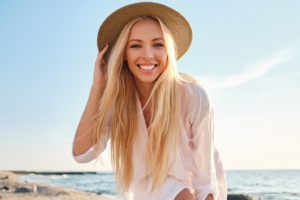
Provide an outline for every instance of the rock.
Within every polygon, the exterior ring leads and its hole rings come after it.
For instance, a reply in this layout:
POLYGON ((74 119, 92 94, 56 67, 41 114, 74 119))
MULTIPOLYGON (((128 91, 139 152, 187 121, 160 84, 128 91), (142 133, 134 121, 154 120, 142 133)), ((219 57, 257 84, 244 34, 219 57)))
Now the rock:
POLYGON ((21 188, 16 188, 15 191, 15 193, 31 193, 32 191, 32 189, 25 187, 19 187, 21 188))
POLYGON ((56 199, 63 200, 110 200, 109 198, 89 193, 78 191, 74 189, 66 188, 58 186, 46 185, 39 184, 29 183, 25 181, 21 181, 17 175, 13 173, 4 171, 0 171, 0 200, 58 200, 56 199))
POLYGON ((9 176, 5 175, 1 177, 0 178, 0 179, 4 180, 9 178, 7 177, 9 176))
POLYGON ((37 187, 37 193, 42 195, 53 196, 65 195, 69 195, 71 192, 68 191, 72 189, 63 189, 63 190, 60 188, 52 186, 51 187, 47 186, 39 185, 37 187))
POLYGON ((248 195, 242 194, 228 194, 227 199, 228 200, 259 200, 259 198, 254 198, 248 195))
POLYGON ((10 190, 9 189, 9 187, 5 186, 4 186, 0 188, 0 191, 3 192, 10 190))

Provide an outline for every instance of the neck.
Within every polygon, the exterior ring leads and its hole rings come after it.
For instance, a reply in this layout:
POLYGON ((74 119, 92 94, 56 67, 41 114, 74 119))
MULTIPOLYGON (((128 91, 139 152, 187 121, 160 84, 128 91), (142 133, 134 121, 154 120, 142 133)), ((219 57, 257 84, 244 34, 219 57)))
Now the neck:
POLYGON ((149 98, 151 91, 153 87, 153 84, 151 83, 142 83, 144 84, 138 83, 136 81, 136 85, 138 96, 143 107, 144 107, 144 106, 149 98))

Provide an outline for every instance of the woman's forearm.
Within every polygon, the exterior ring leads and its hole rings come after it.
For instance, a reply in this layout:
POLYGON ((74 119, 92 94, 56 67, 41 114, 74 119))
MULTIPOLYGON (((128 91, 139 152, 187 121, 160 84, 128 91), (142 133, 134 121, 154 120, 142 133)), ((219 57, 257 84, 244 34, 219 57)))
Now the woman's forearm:
POLYGON ((93 84, 91 88, 88 100, 85 108, 83 113, 76 131, 75 137, 73 143, 73 154, 76 156, 81 154, 85 152, 93 145, 92 138, 92 130, 91 128, 93 124, 93 120, 92 122, 93 117, 96 112, 99 105, 99 102, 102 96, 104 89, 105 88, 98 84, 93 84))

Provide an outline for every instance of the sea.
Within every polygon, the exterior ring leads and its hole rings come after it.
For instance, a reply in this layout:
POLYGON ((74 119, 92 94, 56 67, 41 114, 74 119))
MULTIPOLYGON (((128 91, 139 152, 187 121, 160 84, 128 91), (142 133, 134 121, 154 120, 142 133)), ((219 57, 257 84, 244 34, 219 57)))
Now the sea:
MULTIPOLYGON (((226 171, 226 177, 228 188, 228 194, 245 194, 250 196, 254 199, 269 200, 300 200, 300 170, 232 170, 230 171, 226 171)), ((102 194, 106 196, 113 197, 116 195, 115 190, 116 183, 115 182, 115 177, 113 173, 105 172, 106 173, 100 172, 63 172, 57 173, 51 172, 33 172, 20 177, 24 180, 33 183, 44 183, 73 188, 87 192, 102 194)))

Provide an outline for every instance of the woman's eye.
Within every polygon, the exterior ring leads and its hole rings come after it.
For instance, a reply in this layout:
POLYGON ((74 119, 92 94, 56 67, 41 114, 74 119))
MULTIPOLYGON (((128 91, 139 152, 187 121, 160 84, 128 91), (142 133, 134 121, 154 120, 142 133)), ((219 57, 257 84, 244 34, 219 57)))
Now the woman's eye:
MULTIPOLYGON (((138 44, 133 44, 128 47, 132 48, 142 48, 142 45, 138 44)), ((161 43, 156 43, 152 45, 155 47, 163 47, 165 46, 161 43)))
POLYGON ((142 46, 138 44, 134 44, 129 46, 131 47, 129 48, 138 48, 142 46))
POLYGON ((156 47, 163 47, 165 46, 161 43, 157 43, 153 45, 156 47))

